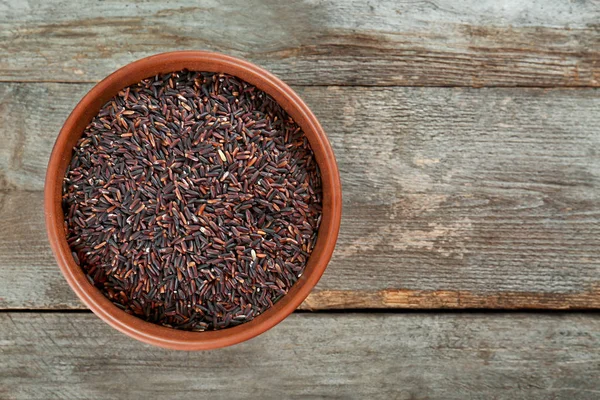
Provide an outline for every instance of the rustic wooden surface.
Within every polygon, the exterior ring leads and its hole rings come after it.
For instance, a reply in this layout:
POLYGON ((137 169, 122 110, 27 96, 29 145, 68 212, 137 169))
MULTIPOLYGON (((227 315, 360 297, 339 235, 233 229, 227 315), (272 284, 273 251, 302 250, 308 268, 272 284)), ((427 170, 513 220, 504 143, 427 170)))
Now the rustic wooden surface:
MULTIPOLYGON (((343 225, 334 257, 318 287, 303 307, 313 309, 344 308, 600 308, 600 118, 600 100, 597 89, 582 89, 297 87, 298 91, 315 111, 332 141, 340 165, 344 196, 343 225)), ((0 229, 7 233, 0 240, 0 308, 82 308, 56 267, 44 231, 41 193, 47 160, 56 135, 67 115, 91 84, 0 83, 0 123, 7 141, 0 153, 0 181, 3 187, 0 229)))
POLYGON ((0 23, 3 29, 0 45, 0 80, 22 81, 79 82, 100 80, 119 66, 144 56, 176 49, 208 49, 243 57, 266 67, 290 83, 308 85, 502 86, 600 86, 599 58, 600 42, 599 29, 600 9, 596 0, 567 2, 542 0, 500 2, 496 0, 372 1, 253 1, 249 8, 244 1, 167 1, 161 0, 109 1, 81 0, 77 1, 5 0, 0 3, 0 23))
POLYGON ((0 398, 7 399, 213 398, 268 399, 295 398, 435 399, 597 399, 600 393, 600 357, 600 317, 587 315, 491 314, 436 315, 426 314, 351 314, 335 315, 303 313, 293 315, 265 334, 235 347, 215 351, 190 353, 163 350, 142 344, 115 331, 91 314, 33 313, 11 313, 0 316, 0 350, 7 361, 0 363, 0 398))
POLYGON ((434 0, 330 1, 230 1, 0 0, 0 387, 0 399, 184 397, 206 395, 214 398, 595 399, 600 397, 600 94, 600 4, 597 0, 561 1, 434 0), (321 313, 299 312, 260 337, 228 349, 199 353, 172 352, 146 346, 118 333, 84 309, 60 274, 45 238, 42 204, 43 181, 48 157, 62 123, 79 99, 98 81, 117 68, 143 56, 179 49, 214 50, 245 58, 267 68, 294 86, 320 119, 331 140, 339 162, 344 194, 344 213, 338 246, 325 275, 301 308, 321 313), (460 313, 459 309, 555 310, 543 313, 460 313), (585 314, 556 312, 565 309, 589 309, 585 314), (403 309, 430 309, 426 314, 403 309))

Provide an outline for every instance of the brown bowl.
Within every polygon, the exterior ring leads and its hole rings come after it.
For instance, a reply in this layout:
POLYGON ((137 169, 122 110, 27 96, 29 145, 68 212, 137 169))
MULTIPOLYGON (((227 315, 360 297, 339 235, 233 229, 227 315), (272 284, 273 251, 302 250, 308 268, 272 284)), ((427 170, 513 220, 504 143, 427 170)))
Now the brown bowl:
POLYGON ((96 314, 113 327, 126 334, 141 341, 166 348, 186 350, 214 349, 235 344, 249 339, 273 327, 296 309, 308 295, 322 275, 333 253, 339 230, 342 206, 339 173, 333 151, 325 133, 310 109, 290 87, 268 72, 246 61, 215 53, 196 51, 180 51, 161 54, 141 59, 118 70, 100 82, 82 99, 69 116, 59 134, 51 155, 46 176, 44 199, 45 217, 49 240, 58 264, 68 283, 83 302, 96 314), (323 213, 316 244, 303 274, 287 294, 272 307, 251 321, 234 327, 215 331, 197 332, 182 331, 147 322, 118 308, 88 281, 85 274, 73 258, 67 242, 63 223, 64 217, 61 203, 62 193, 62 181, 72 155, 72 149, 88 124, 104 104, 123 88, 160 73, 166 73, 185 69, 199 71, 227 73, 245 80, 273 97, 303 129, 311 145, 322 174, 323 196, 323 213))

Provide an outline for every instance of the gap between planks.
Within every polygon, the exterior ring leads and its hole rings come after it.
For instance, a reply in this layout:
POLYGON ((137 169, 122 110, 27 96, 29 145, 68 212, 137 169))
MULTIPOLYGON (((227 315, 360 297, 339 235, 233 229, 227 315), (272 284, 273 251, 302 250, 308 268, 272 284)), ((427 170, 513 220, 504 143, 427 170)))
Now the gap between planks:
MULTIPOLYGON (((598 85, 536 85, 515 84, 503 85, 471 85, 449 84, 379 84, 342 84, 338 83, 326 84, 308 84, 304 83, 298 84, 290 84, 289 85, 295 88, 371 88, 384 90, 387 88, 391 89, 396 88, 446 88, 451 89, 455 88, 476 89, 566 89, 582 90, 591 89, 600 89, 598 85)), ((101 80, 68 81, 64 80, 10 80, 0 79, 0 84, 46 84, 87 85, 95 85, 101 82, 101 80)), ((121 67, 117 67, 106 76, 119 69, 121 67)), ((284 78, 278 76, 278 78, 285 82, 284 78)))
MULTIPOLYGON (((383 312, 438 311, 480 312, 484 310, 495 311, 563 311, 600 310, 600 285, 596 285, 593 289, 582 293, 542 293, 510 292, 478 294, 470 291, 389 289, 376 291, 346 290, 314 290, 296 311, 319 312, 342 312, 346 313, 379 311, 383 312)), ((0 312, 36 312, 40 311, 51 312, 91 312, 82 303, 74 306, 60 305, 53 307, 13 307, 0 309, 0 312)))

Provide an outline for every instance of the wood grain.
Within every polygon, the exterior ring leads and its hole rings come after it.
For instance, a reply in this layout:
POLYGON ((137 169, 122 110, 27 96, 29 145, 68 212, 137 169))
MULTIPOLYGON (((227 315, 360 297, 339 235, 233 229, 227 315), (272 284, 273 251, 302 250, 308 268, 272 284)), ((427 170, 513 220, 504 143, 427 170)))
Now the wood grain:
POLYGON ((248 7, 244 1, 222 2, 213 0, 166 2, 162 0, 108 1, 82 0, 75 3, 62 0, 6 0, 0 3, 0 80, 13 81, 87 82, 100 80, 119 67, 144 56, 172 50, 203 49, 222 52, 245 58, 267 68, 287 81, 299 85, 332 85, 473 86, 531 86, 542 87, 565 86, 600 86, 600 4, 594 0, 567 2, 541 0, 503 3, 492 0, 377 1, 373 2, 337 0, 314 2, 260 0, 248 7))
MULTIPOLYGON (((541 308, 545 309, 600 308, 600 222, 600 98, 596 89, 515 89, 312 87, 297 89, 318 116, 332 141, 340 166, 344 195, 344 209, 341 233, 334 257, 316 290, 303 307, 310 309, 347 308, 541 308)), ((90 84, 42 84, 0 83, 0 131, 5 144, 0 150, 0 182, 4 191, 0 194, 0 308, 82 308, 57 270, 44 233, 41 192, 47 159, 60 125, 90 84)))
POLYGON ((142 344, 115 331, 92 314, 68 314, 0 313, 0 397, 7 399, 45 399, 179 398, 196 397, 253 399, 269 398, 470 399, 597 399, 600 391, 600 319, 597 315, 481 314, 387 314, 365 315, 294 314, 272 330, 248 342, 224 349, 207 352, 180 352, 163 350, 142 344))

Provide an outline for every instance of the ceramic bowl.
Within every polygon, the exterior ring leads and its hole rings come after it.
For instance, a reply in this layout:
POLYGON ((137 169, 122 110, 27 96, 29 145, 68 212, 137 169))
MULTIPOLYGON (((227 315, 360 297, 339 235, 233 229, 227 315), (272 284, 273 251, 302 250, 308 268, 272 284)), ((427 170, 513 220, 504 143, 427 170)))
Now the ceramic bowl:
POLYGON ((136 61, 118 70, 103 80, 87 93, 68 117, 56 140, 49 162, 45 184, 44 205, 47 231, 50 243, 58 264, 68 283, 83 302, 97 315, 111 326, 128 335, 143 342, 171 349, 191 350, 212 349, 231 345, 250 339, 273 327, 296 309, 308 295, 322 275, 332 255, 337 240, 341 217, 341 187, 338 168, 331 146, 324 131, 310 109, 290 87, 270 73, 246 61, 215 53, 196 51, 185 51, 160 54, 136 61), (118 308, 88 281, 85 274, 73 258, 66 239, 61 202, 62 180, 72 155, 72 150, 85 128, 103 105, 123 88, 160 73, 166 73, 183 69, 231 74, 246 81, 272 96, 303 129, 311 145, 322 174, 323 198, 323 214, 316 244, 303 274, 287 294, 272 307, 251 321, 234 327, 215 331, 197 332, 182 331, 147 322, 118 308))

